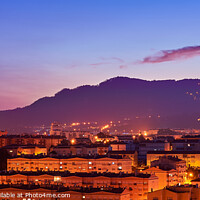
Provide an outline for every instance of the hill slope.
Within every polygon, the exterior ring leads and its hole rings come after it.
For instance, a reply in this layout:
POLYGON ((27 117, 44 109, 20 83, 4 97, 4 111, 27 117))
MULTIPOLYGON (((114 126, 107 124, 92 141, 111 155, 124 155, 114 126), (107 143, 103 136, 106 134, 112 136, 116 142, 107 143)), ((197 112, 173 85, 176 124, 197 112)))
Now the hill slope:
POLYGON ((50 124, 51 122, 56 120, 61 122, 84 121, 95 121, 118 120, 128 117, 132 119, 132 123, 136 126, 146 125, 150 128, 159 127, 178 127, 182 128, 191 127, 200 127, 197 120, 200 115, 200 80, 196 79, 188 79, 177 81, 173 80, 153 81, 148 81, 124 77, 117 77, 105 81, 96 86, 83 86, 73 89, 64 89, 56 94, 52 97, 41 98, 32 104, 23 108, 5 111, 0 111, 0 128, 6 128, 46 124, 50 124), (139 116, 140 121, 137 120, 139 116))

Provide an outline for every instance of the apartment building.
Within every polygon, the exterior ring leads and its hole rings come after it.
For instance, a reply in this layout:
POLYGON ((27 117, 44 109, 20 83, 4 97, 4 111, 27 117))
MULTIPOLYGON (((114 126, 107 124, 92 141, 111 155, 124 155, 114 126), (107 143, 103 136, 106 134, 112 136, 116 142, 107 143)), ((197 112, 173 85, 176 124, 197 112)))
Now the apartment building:
POLYGON ((20 173, 14 172, 6 173, 1 172, 0 175, 0 184, 4 184, 21 185, 19 184, 29 185, 34 184, 42 186, 53 185, 62 185, 65 187, 73 188, 77 187, 81 187, 86 188, 84 187, 101 188, 126 188, 130 190, 130 195, 131 199, 137 200, 142 199, 142 200, 147 199, 147 193, 158 189, 158 179, 155 175, 143 174, 129 174, 121 173, 117 174, 113 173, 93 173, 89 174, 85 173, 70 173, 62 172, 64 173, 52 172, 24 172, 20 173))
POLYGON ((136 151, 109 151, 108 154, 110 156, 119 155, 117 156, 122 156, 122 158, 128 158, 132 160, 132 165, 133 167, 137 167, 138 165, 138 152, 136 151))
MULTIPOLYGON (((169 170, 166 170, 160 169, 157 167, 153 167, 149 168, 143 171, 143 173, 149 173, 154 175, 158 177, 159 187, 157 188, 162 189, 167 186, 173 186, 179 183, 178 180, 178 176, 177 171, 173 169, 169 170)), ((184 181, 182 178, 181 183, 185 182, 184 181)))
POLYGON ((50 151, 53 152, 54 152, 58 155, 61 156, 78 155, 78 156, 83 155, 87 155, 91 156, 98 155, 106 155, 109 149, 109 145, 105 144, 92 144, 90 145, 67 145, 69 146, 60 145, 53 147, 52 147, 50 151))
POLYGON ((146 140, 146 141, 139 143, 139 148, 138 150, 139 154, 139 158, 142 159, 146 159, 147 152, 152 151, 156 151, 154 152, 161 151, 169 151, 170 149, 170 144, 169 142, 161 141, 156 141, 146 140))
POLYGON ((170 156, 174 157, 177 156, 177 158, 178 158, 185 161, 187 167, 199 167, 200 165, 200 151, 151 151, 147 153, 147 166, 150 166, 152 161, 157 160, 161 157, 166 156, 170 156))
POLYGON ((186 139, 180 138, 182 139, 173 140, 175 141, 171 142, 171 146, 173 151, 200 151, 200 147, 199 142, 200 144, 200 139, 196 138, 198 139, 191 139, 187 138, 189 139, 185 138, 186 139))
POLYGON ((169 170, 173 169, 176 170, 176 178, 177 184, 183 184, 185 182, 186 178, 186 161, 184 160, 179 159, 176 155, 176 157, 169 156, 166 156, 162 157, 157 160, 151 162, 151 167, 159 167, 161 169, 165 170, 169 170))
POLYGON ((47 187, 39 187, 34 185, 24 186, 1 185, 0 188, 0 200, 10 199, 27 200, 33 199, 36 200, 40 200, 42 199, 49 200, 53 199, 60 200, 68 199, 73 200, 92 200, 96 199, 101 200, 99 199, 108 200, 130 200, 130 193, 128 189, 116 188, 118 189, 112 188, 77 188, 71 189, 64 187, 59 187, 61 186, 51 188, 51 186, 47 187))
POLYGON ((56 146, 62 142, 65 138, 64 136, 54 135, 50 136, 40 135, 3 135, 1 136, 0 137, 0 148, 5 147, 3 146, 14 145, 35 145, 44 146, 48 149, 52 146, 56 146))
POLYGON ((12 157, 22 155, 37 155, 41 154, 43 155, 47 155, 48 150, 47 149, 47 148, 43 146, 31 145, 9 145, 2 148, 7 150, 7 151, 12 157))
POLYGON ((127 158, 117 157, 73 157, 61 158, 41 157, 16 157, 18 158, 13 158, 7 159, 7 171, 13 170, 18 171, 36 171, 40 170, 45 171, 70 171, 71 173, 80 172, 88 172, 86 173, 95 172, 110 172, 117 173, 121 172, 130 173, 132 172, 132 160, 127 158))
POLYGON ((161 190, 153 191, 155 192, 148 193, 148 200, 200 200, 200 188, 197 188, 193 186, 186 186, 182 185, 184 186, 179 186, 167 187, 161 190))

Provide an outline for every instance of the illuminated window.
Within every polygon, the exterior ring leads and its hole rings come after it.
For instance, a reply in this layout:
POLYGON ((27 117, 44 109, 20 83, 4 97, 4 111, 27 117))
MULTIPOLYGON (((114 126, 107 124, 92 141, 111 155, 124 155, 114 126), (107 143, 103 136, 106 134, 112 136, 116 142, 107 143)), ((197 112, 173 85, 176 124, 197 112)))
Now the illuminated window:
POLYGON ((122 170, 122 167, 120 166, 117 168, 120 170, 122 170))

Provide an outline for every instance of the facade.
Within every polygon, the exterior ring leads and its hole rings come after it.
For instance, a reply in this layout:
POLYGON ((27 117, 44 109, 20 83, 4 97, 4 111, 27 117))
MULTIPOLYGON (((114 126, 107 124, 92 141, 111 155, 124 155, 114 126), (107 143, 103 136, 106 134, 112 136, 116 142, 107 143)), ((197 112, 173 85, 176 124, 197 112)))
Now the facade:
POLYGON ((117 137, 111 136, 111 135, 100 132, 101 133, 98 133, 95 137, 95 141, 98 142, 105 142, 103 143, 113 142, 117 140, 117 137))
POLYGON ((35 145, 44 146, 48 149, 52 146, 56 146, 62 142, 65 137, 57 135, 48 136, 40 135, 3 135, 1 136, 0 137, 0 148, 5 147, 3 146, 14 145, 19 145, 17 146, 24 145, 35 145))
POLYGON ((47 153, 47 148, 43 146, 31 145, 24 145, 20 146, 16 145, 11 145, 3 147, 3 149, 6 149, 9 154, 13 157, 15 156, 26 155, 37 155, 41 154, 43 155, 47 155, 48 151, 47 153))
POLYGON ((85 131, 63 131, 62 134, 63 135, 67 138, 65 139, 71 140, 77 138, 87 138, 94 142, 94 137, 92 133, 85 131))
POLYGON ((132 172, 132 160, 130 159, 102 157, 98 158, 83 158, 79 157, 65 158, 61 158, 39 157, 35 157, 27 158, 23 157, 19 157, 17 158, 13 158, 7 159, 7 171, 13 170, 16 171, 39 171, 37 170, 46 171, 68 171, 72 173, 79 172, 88 172, 86 173, 95 172, 110 172, 117 173, 121 172, 130 173, 132 172))
POLYGON ((7 130, 3 131, 4 130, 0 130, 0 136, 5 135, 9 134, 8 133, 7 130))
POLYGON ((54 122, 51 124, 50 135, 61 135, 63 129, 60 123, 56 122, 54 122))
POLYGON ((177 156, 179 159, 187 161, 186 162, 186 166, 189 167, 199 167, 200 165, 200 151, 152 151, 147 153, 147 166, 150 166, 152 161, 159 159, 160 157, 167 156, 173 156, 171 157, 177 156))
POLYGON ((0 184, 13 184, 11 185, 20 184, 30 185, 34 183, 41 186, 54 185, 58 185, 62 184, 65 187, 73 188, 77 187, 81 187, 86 188, 84 187, 101 188, 108 188, 108 187, 117 189, 122 188, 122 189, 126 188, 130 191, 130 195, 131 199, 137 200, 142 199, 142 200, 147 199, 147 193, 158 189, 158 179, 156 176, 147 174, 137 174, 139 175, 131 174, 125 174, 121 173, 117 174, 109 173, 105 173, 101 174, 97 173, 88 174, 84 173, 76 173, 72 174, 68 173, 55 173, 57 172, 51 173, 45 173, 37 172, 39 173, 34 173, 28 172, 30 173, 0 173, 0 184))
POLYGON ((144 170, 143 173, 149 173, 154 175, 158 177, 159 187, 159 189, 162 189, 167 186, 173 186, 177 184, 182 183, 184 182, 183 178, 180 183, 178 180, 178 176, 177 171, 173 169, 169 170, 166 170, 160 169, 157 167, 151 167, 151 168, 144 170))
POLYGON ((200 188, 196 188, 192 186, 174 186, 172 187, 168 187, 161 190, 156 191, 149 193, 148 194, 148 200, 200 200, 200 188))
POLYGON ((108 189, 92 188, 81 188, 71 189, 63 187, 56 187, 52 188, 48 187, 40 188, 36 186, 32 185, 28 186, 20 186, 16 187, 8 185, 4 185, 6 186, 0 186, 0 200, 11 199, 28 200, 32 199, 37 200, 50 200, 54 199, 59 200, 67 199, 74 200, 84 200, 82 199, 91 200, 95 199, 114 200, 130 200, 130 193, 128 190, 119 188, 118 189, 106 188, 108 189))
POLYGON ((165 170, 169 170, 173 169, 176 170, 176 176, 177 184, 183 184, 185 182, 186 178, 186 161, 184 160, 182 160, 177 157, 167 156, 163 156, 165 157, 162 157, 157 160, 151 162, 151 167, 159 167, 161 169, 165 170))
POLYGON ((186 139, 180 139, 176 140, 171 143, 172 149, 174 151, 200 151, 200 147, 199 142, 200 144, 200 139, 188 139, 184 138, 186 139))
POLYGON ((113 152, 114 151, 126 151, 126 143, 122 142, 112 142, 111 141, 110 146, 113 152))
POLYGON ((122 156, 122 158, 128 158, 132 160, 132 167, 137 167, 138 165, 138 152, 136 151, 110 151, 109 150, 108 155, 111 156, 115 155, 122 156))
POLYGON ((139 143, 139 156, 144 159, 145 157, 146 159, 147 152, 152 151, 156 151, 154 152, 161 151, 169 151, 170 149, 170 144, 169 142, 157 141, 144 141, 146 142, 139 143))
POLYGON ((72 145, 68 146, 60 145, 53 147, 52 147, 50 151, 52 152, 53 151, 59 156, 68 156, 73 155, 82 156, 87 155, 91 156, 100 155, 106 155, 109 149, 109 145, 103 144, 93 144, 89 145, 72 145))

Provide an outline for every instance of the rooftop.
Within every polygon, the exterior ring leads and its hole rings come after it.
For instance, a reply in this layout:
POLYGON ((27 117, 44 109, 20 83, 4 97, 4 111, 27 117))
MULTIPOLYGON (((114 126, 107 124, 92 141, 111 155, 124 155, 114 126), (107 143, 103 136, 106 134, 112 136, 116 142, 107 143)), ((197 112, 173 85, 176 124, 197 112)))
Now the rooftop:
POLYGON ((0 171, 0 176, 10 176, 17 175, 34 176, 48 175, 53 176, 70 177, 70 176, 85 177, 118 177, 120 178, 125 177, 129 177, 146 178, 150 178, 151 176, 150 174, 136 173, 138 174, 132 173, 112 173, 108 172, 102 173, 93 172, 91 173, 87 173, 81 172, 71 173, 68 171, 63 172, 55 171, 47 171, 49 172, 39 171, 36 172, 30 171, 19 172, 15 171, 0 171))
POLYGON ((41 155, 24 155, 22 156, 16 156, 9 159, 13 159, 18 158, 35 159, 51 158, 56 159, 66 159, 75 158, 90 159, 97 159, 106 158, 119 159, 123 159, 122 156, 118 155, 105 156, 103 155, 95 155, 79 156, 74 155, 66 156, 53 156, 49 157, 51 156, 41 155))
POLYGON ((200 154, 200 151, 148 151, 147 154, 200 154))
POLYGON ((30 185, 19 185, 15 186, 11 185, 0 185, 0 189, 8 189, 6 188, 12 189, 10 188, 16 189, 27 190, 44 189, 51 191, 60 192, 70 191, 74 191, 84 193, 101 192, 101 191, 119 194, 123 192, 126 189, 122 188, 109 188, 111 187, 105 188, 99 188, 83 187, 79 187, 73 188, 65 187, 61 186, 51 185, 44 187, 39 186, 34 184, 30 185))

